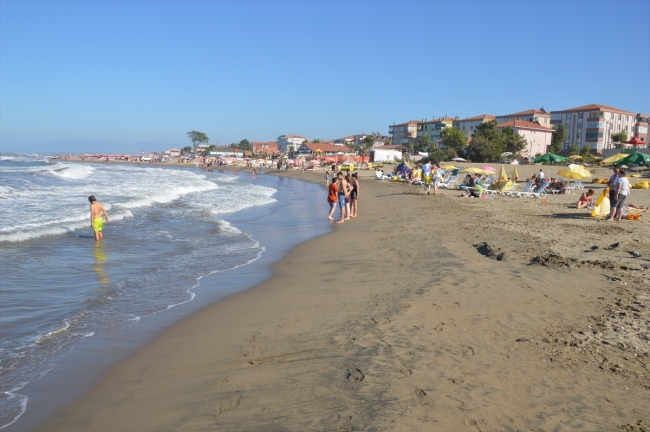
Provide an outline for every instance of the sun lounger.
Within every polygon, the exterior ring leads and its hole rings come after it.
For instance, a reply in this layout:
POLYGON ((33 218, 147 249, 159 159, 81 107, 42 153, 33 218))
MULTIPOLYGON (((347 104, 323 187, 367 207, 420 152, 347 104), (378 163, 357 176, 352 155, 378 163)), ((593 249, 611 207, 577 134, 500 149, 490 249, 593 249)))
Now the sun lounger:
POLYGON ((537 190, 533 192, 523 193, 522 194, 523 197, 527 197, 538 198, 542 199, 546 197, 547 194, 546 189, 550 183, 549 181, 544 181, 537 190))
POLYGON ((576 189, 584 189, 584 186, 581 181, 577 181, 575 182, 571 182, 565 189, 568 191, 572 191, 576 189))
POLYGON ((533 186, 533 182, 532 181, 528 181, 525 185, 522 191, 515 191, 517 190, 508 191, 504 192, 504 195, 518 198, 522 197, 522 194, 526 194, 531 192, 533 186))
POLYGON ((450 175, 450 176, 445 179, 441 182, 438 185, 439 188, 451 188, 455 183, 457 179, 457 176, 450 175))

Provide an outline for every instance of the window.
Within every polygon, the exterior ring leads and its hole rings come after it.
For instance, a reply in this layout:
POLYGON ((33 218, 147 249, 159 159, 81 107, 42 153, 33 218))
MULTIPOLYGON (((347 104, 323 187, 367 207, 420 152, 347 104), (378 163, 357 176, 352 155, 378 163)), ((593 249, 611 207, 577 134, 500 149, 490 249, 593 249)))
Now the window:
POLYGON ((604 126, 604 122, 587 122, 586 125, 587 128, 603 128, 604 126))
POLYGON ((587 132, 586 135, 586 139, 594 139, 598 138, 602 139, 603 137, 603 133, 601 132, 587 132))
POLYGON ((578 118, 581 119, 583 118, 583 113, 579 113, 578 118))

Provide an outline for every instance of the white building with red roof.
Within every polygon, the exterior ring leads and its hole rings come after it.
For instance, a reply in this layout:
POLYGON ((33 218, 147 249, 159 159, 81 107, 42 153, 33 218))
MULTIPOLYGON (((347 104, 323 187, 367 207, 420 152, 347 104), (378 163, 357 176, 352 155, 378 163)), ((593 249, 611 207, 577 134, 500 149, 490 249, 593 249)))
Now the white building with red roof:
POLYGON ((513 131, 521 136, 526 140, 527 144, 526 148, 521 153, 522 156, 528 156, 533 157, 538 154, 545 154, 550 146, 552 137, 553 129, 549 127, 542 126, 536 123, 519 120, 513 120, 497 124, 497 129, 503 129, 510 127, 513 131))
POLYGON ((480 115, 463 119, 455 119, 453 122, 453 128, 460 130, 469 138, 472 134, 475 128, 482 123, 490 121, 495 120, 495 116, 487 114, 480 115))
POLYGON ((643 115, 600 104, 591 104, 563 110, 551 112, 551 125, 565 125, 567 137, 562 148, 567 149, 571 144, 575 144, 580 148, 587 146, 599 153, 604 149, 614 148, 615 144, 611 136, 625 130, 629 139, 634 136, 647 143, 648 117, 643 115))
POLYGON ((277 141, 278 151, 282 153, 295 152, 299 148, 301 144, 308 139, 302 136, 289 134, 285 134, 278 137, 277 141))
POLYGON ((551 126, 550 119, 550 112, 547 112, 543 107, 539 109, 532 109, 528 110, 500 116, 497 116, 496 119, 498 123, 508 122, 514 120, 526 121, 533 123, 537 123, 548 128, 552 127, 551 126))

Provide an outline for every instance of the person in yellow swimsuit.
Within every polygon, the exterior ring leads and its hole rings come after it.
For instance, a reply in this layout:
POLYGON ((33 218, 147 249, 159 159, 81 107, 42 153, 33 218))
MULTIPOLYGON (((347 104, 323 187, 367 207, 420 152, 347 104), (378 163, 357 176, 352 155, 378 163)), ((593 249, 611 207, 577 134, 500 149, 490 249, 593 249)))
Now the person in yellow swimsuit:
POLYGON ((91 226, 94 232, 95 241, 99 241, 103 239, 102 228, 104 222, 102 218, 102 212, 107 222, 109 222, 109 219, 103 205, 97 201, 95 197, 91 195, 88 199, 90 203, 90 216, 91 226))

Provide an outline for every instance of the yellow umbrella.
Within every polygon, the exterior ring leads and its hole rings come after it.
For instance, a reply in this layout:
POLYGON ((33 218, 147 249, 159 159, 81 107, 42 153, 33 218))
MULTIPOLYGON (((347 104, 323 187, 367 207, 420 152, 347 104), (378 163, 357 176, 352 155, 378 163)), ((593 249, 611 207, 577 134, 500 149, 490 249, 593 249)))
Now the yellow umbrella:
POLYGON ((515 166, 513 170, 512 176, 511 177, 512 181, 516 181, 520 179, 519 178, 518 172, 516 166, 515 166))
POLYGON ((590 178, 591 174, 589 170, 588 170, 583 166, 582 165, 570 164, 569 166, 569 170, 580 174, 584 178, 590 178))
POLYGON ((578 172, 570 170, 561 170, 558 172, 558 176, 560 176, 564 178, 568 178, 580 180, 587 178, 578 172))
POLYGON ((459 172, 462 173, 481 174, 483 174, 487 173, 487 172, 479 168, 473 167, 469 167, 465 169, 459 172))
POLYGON ((499 172, 498 180, 501 181, 507 181, 508 179, 504 165, 501 165, 499 172))
POLYGON ((571 155, 573 156, 569 156, 569 159, 582 159, 582 156, 576 155, 571 155))
POLYGON ((614 155, 607 158, 600 162, 601 165, 613 164, 615 162, 628 156, 629 155, 625 154, 620 153, 615 155, 614 155))
POLYGON ((452 165, 448 165, 440 167, 444 170, 453 170, 457 169, 457 167, 452 165))

